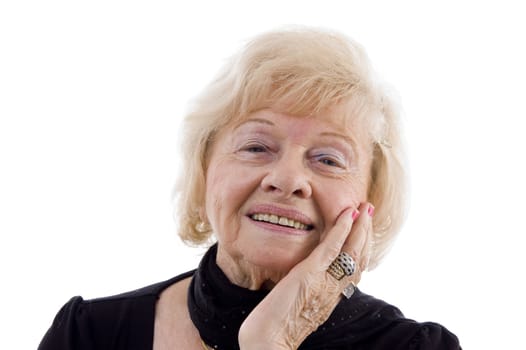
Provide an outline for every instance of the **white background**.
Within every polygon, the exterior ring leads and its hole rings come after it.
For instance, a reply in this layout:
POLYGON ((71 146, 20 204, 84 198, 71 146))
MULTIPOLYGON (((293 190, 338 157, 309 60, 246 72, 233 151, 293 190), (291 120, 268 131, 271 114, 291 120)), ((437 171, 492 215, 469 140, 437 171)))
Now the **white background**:
POLYGON ((341 31, 364 44, 378 72, 398 89, 404 106, 412 176, 411 212, 399 240, 383 265, 363 278, 362 289, 400 307, 410 319, 439 321, 459 336, 465 349, 524 349, 524 254, 524 156, 524 138, 526 59, 524 10, 506 1, 481 2, 365 1, 266 1, 251 2, 195 2, 156 1, 3 1, 0 5, 0 310, 0 349, 34 349, 62 304, 75 294, 88 298, 118 293, 159 281, 195 267, 202 252, 179 244, 172 217, 171 191, 178 169, 178 125, 189 100, 211 79, 224 60, 254 34, 286 24, 301 24, 327 27, 341 31))

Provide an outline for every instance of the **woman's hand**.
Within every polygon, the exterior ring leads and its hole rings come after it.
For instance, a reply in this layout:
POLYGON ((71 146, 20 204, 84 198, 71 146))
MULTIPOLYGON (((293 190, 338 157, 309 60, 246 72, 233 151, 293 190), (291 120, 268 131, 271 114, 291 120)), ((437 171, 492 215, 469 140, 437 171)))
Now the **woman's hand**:
POLYGON ((353 221, 353 210, 347 209, 341 213, 333 227, 308 257, 293 268, 272 290, 265 298, 250 314, 241 326, 239 333, 239 340, 240 348, 254 350, 262 349, 285 350, 297 349, 306 337, 317 329, 330 315, 340 300, 342 290, 352 282, 357 284, 361 278, 361 273, 367 266, 372 238, 372 214, 375 208, 370 204, 362 204, 359 209, 362 214, 353 221), (328 273, 327 269, 341 251, 349 253, 354 259, 356 263, 356 270, 352 276, 346 276, 339 281, 328 273))

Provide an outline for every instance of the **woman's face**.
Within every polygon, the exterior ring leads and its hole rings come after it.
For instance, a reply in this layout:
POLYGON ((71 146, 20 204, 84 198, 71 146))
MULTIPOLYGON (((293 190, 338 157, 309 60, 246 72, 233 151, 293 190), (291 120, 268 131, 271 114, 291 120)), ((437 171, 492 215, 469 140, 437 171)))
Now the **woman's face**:
POLYGON ((217 237, 221 254, 227 254, 230 260, 242 264, 277 273, 286 273, 309 254, 333 225, 341 212, 347 208, 357 208, 361 202, 366 202, 371 160, 367 134, 361 125, 354 125, 353 121, 345 123, 337 107, 323 114, 311 117, 297 117, 266 109, 255 112, 240 124, 228 127, 218 134, 211 150, 206 178, 206 213, 211 226, 217 237))

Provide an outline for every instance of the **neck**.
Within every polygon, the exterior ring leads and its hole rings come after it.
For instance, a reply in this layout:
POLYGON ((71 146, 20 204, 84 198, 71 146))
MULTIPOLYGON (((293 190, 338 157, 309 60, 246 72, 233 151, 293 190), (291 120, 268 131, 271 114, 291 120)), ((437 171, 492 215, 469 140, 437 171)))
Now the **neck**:
POLYGON ((270 290, 286 275, 288 271, 278 271, 273 269, 265 268, 256 265, 248 261, 242 256, 234 258, 226 252, 221 249, 219 244, 216 260, 216 263, 226 276, 230 282, 238 286, 251 290, 270 290))
POLYGON ((191 320, 198 330, 202 340, 214 349, 223 350, 239 350, 237 339, 240 327, 248 315, 269 293, 265 290, 249 290, 232 283, 217 264, 217 244, 207 251, 194 275, 188 290, 187 304, 191 320))

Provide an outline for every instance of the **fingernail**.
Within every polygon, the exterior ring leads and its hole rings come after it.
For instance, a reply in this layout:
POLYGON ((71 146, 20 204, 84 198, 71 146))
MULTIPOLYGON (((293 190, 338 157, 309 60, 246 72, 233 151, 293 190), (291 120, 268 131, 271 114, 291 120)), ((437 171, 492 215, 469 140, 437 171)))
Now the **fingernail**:
POLYGON ((352 214, 352 217, 353 221, 356 220, 357 216, 358 217, 360 213, 358 210, 354 210, 352 214))
POLYGON ((368 215, 371 217, 373 217, 375 209, 373 205, 369 205, 368 210, 368 215))

